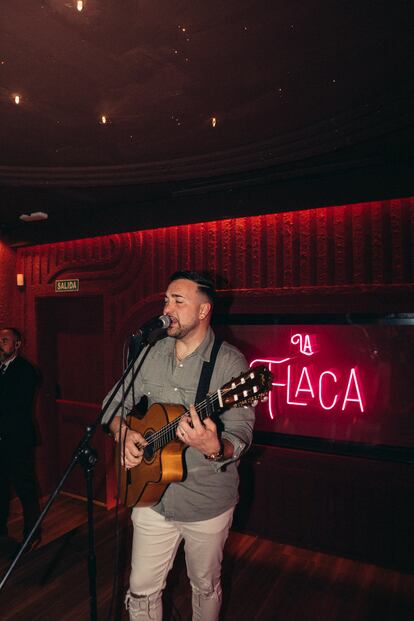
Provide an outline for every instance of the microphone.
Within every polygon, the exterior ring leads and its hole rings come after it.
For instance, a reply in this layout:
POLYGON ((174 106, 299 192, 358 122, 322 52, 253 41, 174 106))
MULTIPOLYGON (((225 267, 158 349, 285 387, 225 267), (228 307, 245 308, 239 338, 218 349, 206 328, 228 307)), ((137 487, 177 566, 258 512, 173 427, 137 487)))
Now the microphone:
POLYGON ((171 325, 171 320, 169 316, 165 315, 160 316, 152 319, 145 323, 133 336, 144 340, 149 343, 154 342, 161 334, 165 330, 171 325))
POLYGON ((145 323, 136 333, 132 334, 129 341, 128 358, 127 357, 128 363, 137 358, 144 345, 151 345, 165 336, 165 331, 171 324, 171 319, 165 315, 162 316, 154 318, 145 323))

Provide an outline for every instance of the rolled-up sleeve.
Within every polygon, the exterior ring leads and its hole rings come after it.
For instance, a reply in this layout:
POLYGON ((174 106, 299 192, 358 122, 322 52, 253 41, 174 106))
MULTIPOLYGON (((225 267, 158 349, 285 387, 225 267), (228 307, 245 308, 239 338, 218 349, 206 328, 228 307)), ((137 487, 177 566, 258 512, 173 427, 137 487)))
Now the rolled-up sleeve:
MULTIPOLYGON (((219 418, 223 427, 221 437, 228 440, 233 444, 234 450, 233 456, 230 460, 226 460, 222 462, 215 462, 217 466, 222 467, 227 463, 238 460, 243 453, 248 450, 252 442, 255 415, 254 408, 250 406, 242 406, 238 407, 233 407, 224 411, 219 418)), ((246 360, 240 351, 224 342, 221 354, 218 358, 210 387, 212 391, 223 386, 233 379, 238 377, 249 369, 246 360)))

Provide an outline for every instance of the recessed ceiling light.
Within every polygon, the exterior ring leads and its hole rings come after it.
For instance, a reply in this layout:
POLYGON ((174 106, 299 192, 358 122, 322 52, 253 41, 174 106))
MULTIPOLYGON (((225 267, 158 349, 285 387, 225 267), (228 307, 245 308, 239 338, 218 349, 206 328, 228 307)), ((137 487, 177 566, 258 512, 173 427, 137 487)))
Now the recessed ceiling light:
POLYGON ((18 218, 25 222, 30 222, 43 220, 47 220, 48 218, 48 214, 44 212, 32 212, 30 215, 26 214, 21 214, 18 218))

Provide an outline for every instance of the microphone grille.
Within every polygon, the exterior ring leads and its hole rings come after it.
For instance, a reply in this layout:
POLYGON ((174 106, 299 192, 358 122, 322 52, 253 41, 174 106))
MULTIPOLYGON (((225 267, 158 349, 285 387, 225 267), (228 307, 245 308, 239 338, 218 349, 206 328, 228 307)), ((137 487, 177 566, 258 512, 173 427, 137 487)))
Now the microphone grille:
POLYGON ((160 322, 161 321, 163 329, 164 329, 168 328, 171 324, 171 320, 169 316, 165 315, 161 315, 159 318, 160 322))

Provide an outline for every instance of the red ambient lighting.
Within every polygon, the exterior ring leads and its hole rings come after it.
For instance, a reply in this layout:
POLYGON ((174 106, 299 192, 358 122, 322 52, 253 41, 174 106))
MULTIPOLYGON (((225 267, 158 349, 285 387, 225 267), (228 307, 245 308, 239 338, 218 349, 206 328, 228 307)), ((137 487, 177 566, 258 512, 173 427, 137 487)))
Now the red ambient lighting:
POLYGON ((268 402, 268 412, 271 419, 275 418, 274 403, 277 398, 279 406, 283 404, 289 407, 296 406, 306 407, 310 405, 318 407, 326 411, 353 411, 364 412, 364 402, 362 380, 357 367, 344 368, 340 371, 317 367, 317 357, 320 352, 317 348, 316 340, 314 335, 296 333, 290 339, 291 345, 297 346, 298 350, 296 355, 283 358, 254 359, 249 365, 266 364, 276 380, 271 384, 276 388, 272 392, 268 402), (315 355, 315 359, 310 360, 315 355))

